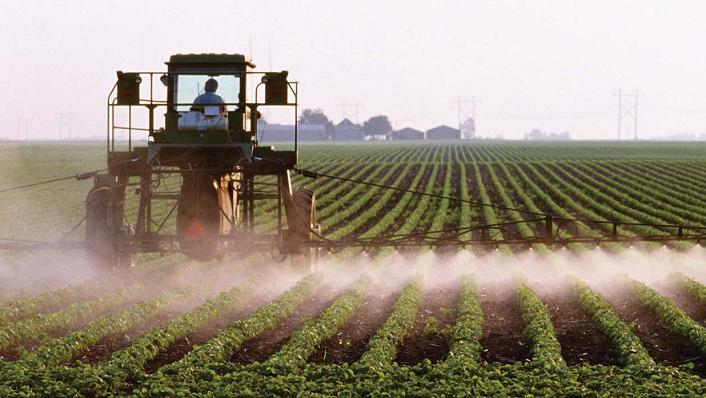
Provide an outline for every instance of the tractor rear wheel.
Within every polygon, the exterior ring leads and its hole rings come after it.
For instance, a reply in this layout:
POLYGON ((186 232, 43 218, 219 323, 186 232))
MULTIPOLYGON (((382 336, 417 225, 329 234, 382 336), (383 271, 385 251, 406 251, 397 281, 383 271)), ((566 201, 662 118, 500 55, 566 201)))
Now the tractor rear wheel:
POLYGON ((88 193, 86 203, 86 226, 85 239, 86 247, 90 260, 102 268, 111 270, 123 268, 132 267, 133 263, 131 254, 122 252, 119 249, 121 229, 110 224, 110 201, 112 193, 110 187, 98 187, 93 189, 88 193))
POLYGON ((292 198, 294 214, 291 218, 294 222, 289 226, 291 237, 297 248, 297 252, 291 256, 293 269, 304 272, 314 272, 316 269, 316 261, 318 252, 318 248, 314 248, 305 246, 301 244, 315 238, 313 231, 317 228, 316 213, 316 200, 314 192, 310 189, 300 187, 293 193, 292 198))

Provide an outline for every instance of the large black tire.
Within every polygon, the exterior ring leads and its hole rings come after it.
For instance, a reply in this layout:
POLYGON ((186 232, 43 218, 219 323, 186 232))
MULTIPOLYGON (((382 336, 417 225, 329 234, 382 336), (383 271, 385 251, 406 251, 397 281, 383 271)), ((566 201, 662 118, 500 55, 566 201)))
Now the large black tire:
POLYGON ((225 243, 213 237, 229 233, 232 227, 231 217, 235 217, 237 213, 237 194, 234 190, 234 183, 222 177, 218 178, 208 174, 194 174, 184 173, 177 209, 177 232, 180 236, 180 249, 186 254, 192 258, 203 261, 211 260, 225 247, 225 243))
POLYGON ((132 254, 119 251, 119 244, 121 243, 116 240, 120 238, 119 228, 109 225, 109 218, 111 191, 109 187, 99 187, 91 190, 87 196, 86 205, 86 228, 85 241, 87 251, 90 261, 98 266, 102 269, 107 269, 112 270, 133 267, 132 254))
POLYGON ((293 245, 297 248, 291 257, 292 266, 295 270, 303 272, 314 272, 316 268, 316 255, 319 249, 301 246, 301 243, 315 238, 314 230, 317 224, 316 217, 316 200, 314 192, 311 189, 300 187, 293 193, 292 198, 294 213, 290 219, 294 221, 289 226, 291 237, 293 245))
POLYGON ((180 236, 180 248, 185 254, 194 259, 205 261, 212 259, 218 251, 218 241, 208 238, 219 233, 220 220, 221 216, 218 199, 218 192, 214 186, 212 177, 208 174, 184 174, 177 209, 177 231, 180 236))

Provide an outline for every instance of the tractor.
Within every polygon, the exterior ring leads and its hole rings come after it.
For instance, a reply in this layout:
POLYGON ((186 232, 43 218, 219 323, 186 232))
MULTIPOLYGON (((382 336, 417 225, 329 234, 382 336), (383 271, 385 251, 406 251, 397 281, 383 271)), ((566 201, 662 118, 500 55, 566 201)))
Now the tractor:
POLYGON ((257 250, 270 251, 277 260, 282 261, 289 256, 294 267, 304 270, 313 269, 318 251, 307 243, 317 237, 316 198, 312 191, 306 188, 292 189, 290 174, 297 164, 298 151, 297 132, 298 82, 288 80, 288 71, 254 72, 255 65, 240 54, 179 54, 170 56, 165 72, 117 72, 117 81, 107 97, 107 168, 94 176, 94 184, 86 198, 86 224, 85 247, 96 262, 113 269, 132 266, 136 253, 165 252, 181 252, 194 259, 206 261, 234 251, 249 253, 257 250), (258 144, 258 123, 262 107, 286 107, 295 113, 291 144, 285 151, 258 144), (261 200, 276 201, 277 233, 261 233, 255 229, 256 203, 261 200), (217 82, 220 101, 195 105, 193 100, 203 92, 206 82, 212 79, 217 82), (136 203, 127 212, 130 194, 136 203))

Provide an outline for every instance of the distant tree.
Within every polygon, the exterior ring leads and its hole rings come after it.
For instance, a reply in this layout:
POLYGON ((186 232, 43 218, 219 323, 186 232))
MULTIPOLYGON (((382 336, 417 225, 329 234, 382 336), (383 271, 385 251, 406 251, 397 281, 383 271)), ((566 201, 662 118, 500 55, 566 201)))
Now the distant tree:
POLYGON ((300 114, 299 119, 299 123, 304 124, 325 124, 329 122, 329 118, 325 115, 321 109, 304 109, 300 114))
POLYGON ((321 109, 304 109, 299 116, 299 124, 321 124, 325 125, 325 131, 328 139, 332 138, 334 131, 334 125, 324 113, 321 109))
POLYGON ((363 123, 362 130, 366 135, 386 135, 392 131, 392 126, 387 116, 383 115, 379 115, 377 116, 373 116, 363 123))
POLYGON ((530 140, 541 140, 546 139, 546 133, 539 129, 535 128, 525 135, 525 139, 530 140))

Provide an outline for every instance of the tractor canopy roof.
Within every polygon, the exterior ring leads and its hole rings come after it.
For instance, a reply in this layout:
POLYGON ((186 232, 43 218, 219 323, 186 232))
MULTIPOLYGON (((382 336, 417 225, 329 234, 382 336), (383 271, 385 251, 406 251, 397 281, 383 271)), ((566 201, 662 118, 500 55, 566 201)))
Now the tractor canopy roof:
POLYGON ((172 55, 166 64, 170 66, 178 66, 182 65, 187 66, 212 65, 219 65, 229 66, 238 65, 253 68, 257 66, 251 62, 246 60, 245 56, 241 54, 210 53, 192 54, 178 54, 172 55))

